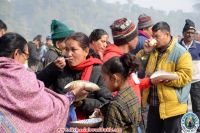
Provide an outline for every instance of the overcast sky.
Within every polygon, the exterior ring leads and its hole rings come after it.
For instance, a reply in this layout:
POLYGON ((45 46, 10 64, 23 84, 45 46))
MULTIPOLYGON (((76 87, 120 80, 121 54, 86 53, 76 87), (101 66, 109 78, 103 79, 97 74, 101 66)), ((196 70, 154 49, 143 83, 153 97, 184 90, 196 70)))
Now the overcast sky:
MULTIPOLYGON (((197 4, 198 0, 133 0, 135 4, 137 4, 141 6, 142 7, 148 7, 146 8, 153 7, 155 9, 163 10, 168 12, 168 11, 172 10, 176 10, 175 11, 180 9, 184 11, 185 12, 189 12, 193 11, 192 5, 193 6, 196 2, 197 4)), ((117 1, 121 3, 125 3, 128 1, 124 0, 106 0, 104 1, 111 2, 115 2, 117 1)))

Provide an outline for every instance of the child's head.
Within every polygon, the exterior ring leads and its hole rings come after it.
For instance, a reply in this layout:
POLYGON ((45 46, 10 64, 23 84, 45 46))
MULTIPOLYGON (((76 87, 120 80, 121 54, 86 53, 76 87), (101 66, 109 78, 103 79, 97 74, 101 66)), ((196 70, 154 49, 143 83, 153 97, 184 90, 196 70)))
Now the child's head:
POLYGON ((124 54, 123 56, 119 57, 114 57, 110 59, 106 62, 104 63, 102 67, 102 71, 103 77, 108 88, 113 92, 118 90, 126 83, 127 79, 132 72, 136 72, 138 70, 139 66, 139 62, 136 58, 136 57, 130 54, 124 54))

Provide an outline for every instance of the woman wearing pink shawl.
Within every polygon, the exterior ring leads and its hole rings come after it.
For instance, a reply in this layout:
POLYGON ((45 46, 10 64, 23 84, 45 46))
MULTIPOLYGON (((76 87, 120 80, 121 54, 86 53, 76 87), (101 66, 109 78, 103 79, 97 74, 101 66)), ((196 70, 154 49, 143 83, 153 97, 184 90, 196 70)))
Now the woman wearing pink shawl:
MULTIPOLYGON (((81 89, 79 88, 73 90, 64 95, 60 95, 46 88, 42 82, 36 79, 35 73, 28 71, 23 65, 28 58, 29 54, 27 42, 22 36, 16 33, 8 33, 0 38, 0 90, 0 132, 9 132, 32 133, 38 133, 36 132, 44 133, 63 132, 67 121, 68 113, 70 104, 74 101, 76 95, 80 94, 81 89)), ((59 65, 59 61, 57 64, 59 65)))

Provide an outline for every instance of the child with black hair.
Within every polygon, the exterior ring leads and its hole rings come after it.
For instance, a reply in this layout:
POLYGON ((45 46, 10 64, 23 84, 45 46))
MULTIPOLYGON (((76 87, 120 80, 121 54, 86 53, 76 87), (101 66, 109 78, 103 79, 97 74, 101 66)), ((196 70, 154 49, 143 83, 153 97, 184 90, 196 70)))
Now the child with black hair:
POLYGON ((107 86, 110 90, 112 92, 118 91, 117 95, 116 95, 112 101, 107 104, 107 107, 103 106, 100 110, 96 108, 96 113, 95 111, 96 116, 101 114, 104 116, 104 120, 103 125, 105 127, 117 128, 121 128, 123 133, 124 132, 133 133, 137 133, 138 131, 138 126, 141 120, 140 102, 139 101, 132 88, 129 84, 128 81, 128 77, 129 79, 131 73, 136 71, 139 65, 138 65, 135 57, 130 54, 125 54, 120 57, 114 57, 105 62, 102 67, 102 71, 103 77, 107 86))

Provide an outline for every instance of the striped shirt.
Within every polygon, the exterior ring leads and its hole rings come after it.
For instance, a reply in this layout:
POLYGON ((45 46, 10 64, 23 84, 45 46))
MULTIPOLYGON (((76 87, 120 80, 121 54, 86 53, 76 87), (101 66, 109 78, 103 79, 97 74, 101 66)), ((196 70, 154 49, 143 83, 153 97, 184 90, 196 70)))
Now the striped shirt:
POLYGON ((141 109, 139 101, 137 97, 133 91, 132 87, 128 87, 128 88, 121 90, 116 97, 112 100, 108 106, 108 108, 106 113, 104 116, 104 127, 119 128, 121 128, 123 133, 136 133, 137 131, 137 126, 141 119, 141 113, 140 109, 141 109), (134 119, 134 123, 132 122, 134 119), (129 117, 133 116, 132 117, 132 118, 129 117))
MULTIPOLYGON (((159 106, 159 100, 157 90, 157 86, 155 85, 151 85, 150 88, 150 93, 148 97, 148 102, 150 105, 151 106, 159 106)), ((155 71, 157 71, 157 67, 158 63, 161 58, 163 54, 162 52, 159 52, 158 57, 156 63, 155 71)))

